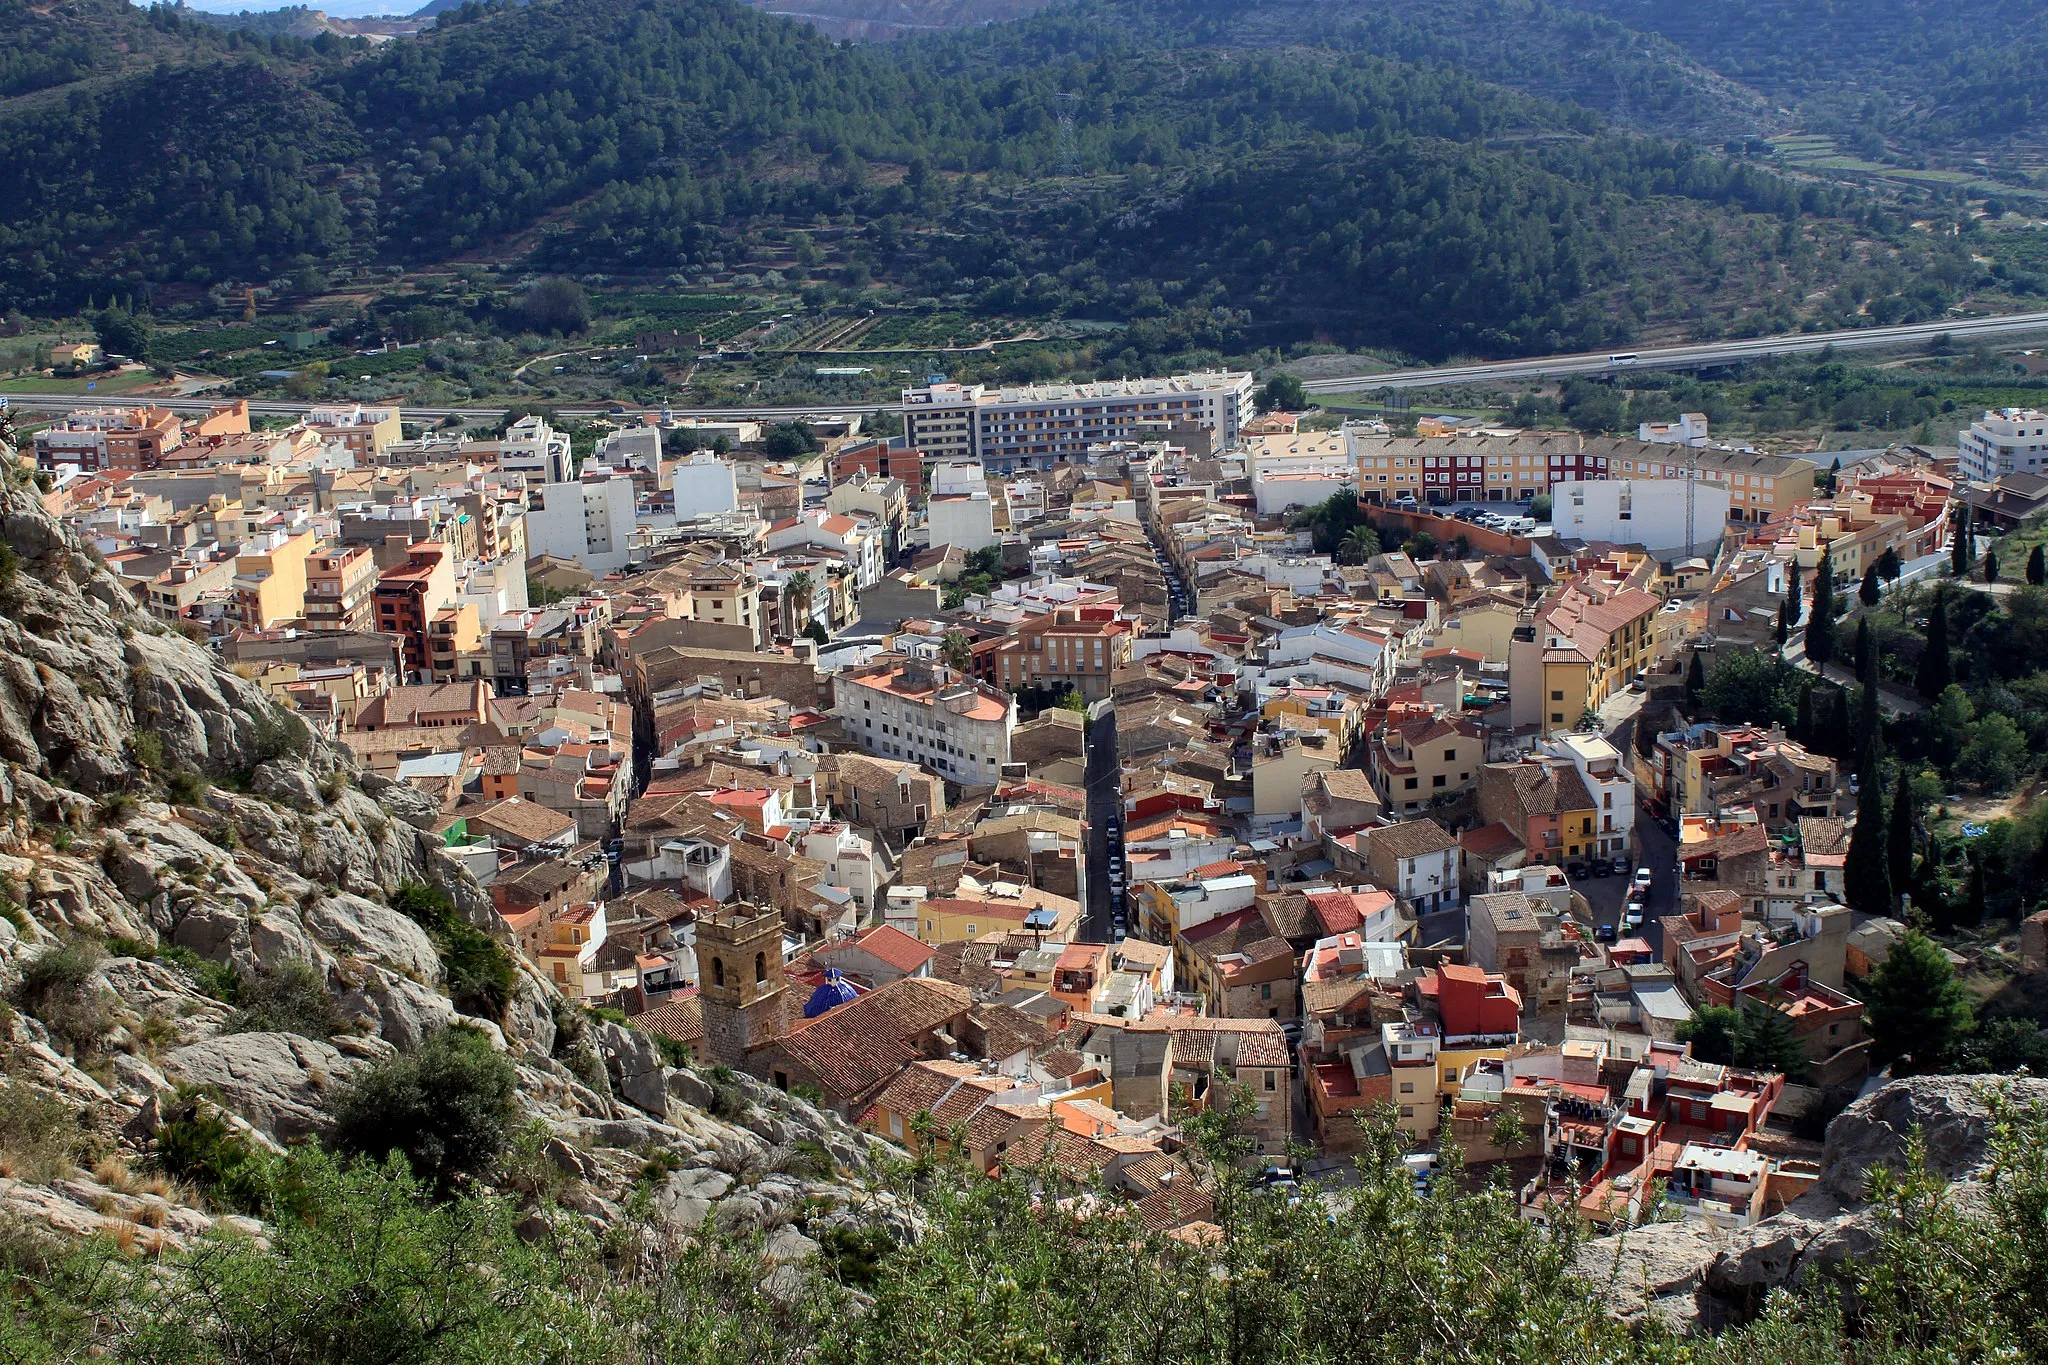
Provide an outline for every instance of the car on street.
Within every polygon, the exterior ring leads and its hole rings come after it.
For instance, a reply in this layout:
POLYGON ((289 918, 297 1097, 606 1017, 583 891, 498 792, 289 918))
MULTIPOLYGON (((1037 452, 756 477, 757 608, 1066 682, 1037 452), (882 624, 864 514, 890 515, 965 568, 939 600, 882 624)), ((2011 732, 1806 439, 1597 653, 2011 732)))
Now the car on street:
POLYGON ((1566 870, 1568 878, 1575 881, 1588 878, 1590 874, 1588 866, 1584 861, 1575 861, 1568 863, 1566 870))
POLYGON ((1595 927, 1594 936, 1596 942, 1604 944, 1613 944, 1617 938, 1616 926, 1609 924, 1600 924, 1595 927))
POLYGON ((1616 869, 1612 860, 1605 858, 1593 858, 1590 863, 1590 875, 1595 878, 1603 878, 1612 875, 1616 869))
POLYGON ((1638 867, 1635 872, 1632 885, 1645 891, 1652 885, 1653 878, 1651 870, 1647 867, 1638 867))

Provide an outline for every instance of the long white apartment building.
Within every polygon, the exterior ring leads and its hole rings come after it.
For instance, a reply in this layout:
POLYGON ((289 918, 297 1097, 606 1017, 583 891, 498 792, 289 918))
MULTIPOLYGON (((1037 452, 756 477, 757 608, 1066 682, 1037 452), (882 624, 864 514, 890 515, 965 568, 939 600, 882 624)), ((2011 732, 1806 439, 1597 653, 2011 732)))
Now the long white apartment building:
POLYGON ((929 460, 978 460, 993 474, 1006 475, 1021 469, 1047 469, 1058 462, 1082 460, 1090 446, 1135 438, 1151 427, 1191 423, 1213 431, 1219 448, 1235 444, 1252 410, 1253 376, 1245 372, 1202 372, 1162 378, 992 388, 940 382, 902 391, 906 443, 929 460))
POLYGON ((834 676, 835 710, 849 739, 871 755, 918 763, 949 780, 966 785, 994 784, 1009 759, 1016 720, 1015 700, 1002 691, 967 678, 936 662, 891 655, 834 676))
POLYGON ((1983 416, 1958 434, 1959 472, 1967 481, 1988 483, 2002 476, 2018 473, 2048 474, 2048 413, 2030 409, 2006 408, 1986 411, 1983 416))

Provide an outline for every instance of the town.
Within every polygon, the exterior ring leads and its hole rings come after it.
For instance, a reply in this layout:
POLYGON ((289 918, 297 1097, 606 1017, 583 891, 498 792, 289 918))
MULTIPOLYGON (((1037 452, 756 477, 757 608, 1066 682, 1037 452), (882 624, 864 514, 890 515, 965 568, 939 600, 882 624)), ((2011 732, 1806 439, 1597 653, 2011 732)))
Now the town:
MULTIPOLYGON (((1199 1240, 1215 1223, 1182 1129, 1192 1114, 1237 1105, 1264 1185, 1342 1178, 1369 1115, 1396 1115, 1421 1186, 1454 1146, 1466 1171, 1505 1166, 1525 1217, 1617 1228, 1673 1212, 1730 1229, 1777 1212, 1819 1179, 1817 1129, 1894 1060, 1867 1025, 1866 992, 1920 915, 1901 880, 1874 901, 1857 887, 1858 847, 1885 849, 1876 716, 1921 708, 1835 636, 1836 614, 1981 573, 1975 548, 2048 512, 2048 414, 1989 411, 1948 452, 1898 444, 1836 465, 1715 445, 1697 413, 1623 438, 1433 422, 1411 437, 1370 419, 1322 429, 1262 405, 1251 373, 1000 388, 932 380, 902 392, 899 435, 875 435, 859 412, 779 422, 618 409, 588 454, 537 414, 487 436, 411 428, 398 408, 334 405, 267 427, 239 400, 197 416, 155 406, 81 408, 30 433, 45 507, 77 528, 152 619, 201 643, 379 776, 428 797, 439 842, 477 878, 532 967, 568 998, 638 1026, 698 1060, 790 1090, 911 1151, 946 1149, 985 1172, 1043 1163, 1135 1204, 1147 1228, 1199 1240), (1710 702, 1758 662, 1802 680, 1796 716, 1736 716, 1710 702)), ((2021 926, 2023 967, 2048 970, 2048 911, 2021 926)))

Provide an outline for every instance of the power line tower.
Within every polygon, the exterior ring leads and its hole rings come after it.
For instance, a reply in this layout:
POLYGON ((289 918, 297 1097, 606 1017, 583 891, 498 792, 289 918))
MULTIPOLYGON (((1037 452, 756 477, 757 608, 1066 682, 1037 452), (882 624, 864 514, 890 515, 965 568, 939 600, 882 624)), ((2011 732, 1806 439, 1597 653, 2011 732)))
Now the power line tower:
POLYGON ((1069 177, 1079 177, 1081 170, 1076 120, 1081 97, 1077 92, 1060 92, 1054 95, 1054 110, 1058 124, 1058 154, 1057 173, 1069 177))

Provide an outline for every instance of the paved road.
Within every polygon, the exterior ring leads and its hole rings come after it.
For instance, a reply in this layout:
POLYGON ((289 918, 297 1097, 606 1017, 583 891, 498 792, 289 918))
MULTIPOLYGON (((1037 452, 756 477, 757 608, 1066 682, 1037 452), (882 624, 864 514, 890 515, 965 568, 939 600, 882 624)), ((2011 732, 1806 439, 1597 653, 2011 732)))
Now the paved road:
POLYGON ((1635 359, 1618 365, 1610 353, 1586 353, 1459 366, 1410 369, 1310 380, 1304 384, 1309 393, 1328 394, 1362 390, 1427 388, 1453 384, 1545 379, 1628 370, 1701 368, 1784 355, 1816 353, 1831 346, 1838 350, 1865 349, 1931 340, 1944 334, 1960 340, 2048 330, 2048 311, 1994 317, 1949 319, 1937 322, 1890 327, 1807 333, 1704 344, 1685 344, 1630 352, 1635 359))
POLYGON ((1122 879, 1112 875, 1112 860, 1123 869, 1121 774, 1114 702, 1106 700, 1091 706, 1086 725, 1085 793, 1086 797, 1086 905, 1081 937, 1086 942, 1116 942, 1122 940, 1115 923, 1121 899, 1117 893, 1122 879))

